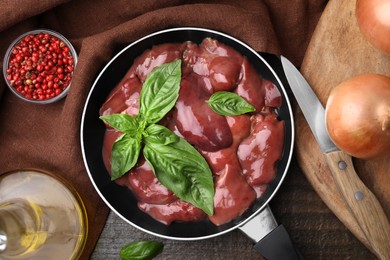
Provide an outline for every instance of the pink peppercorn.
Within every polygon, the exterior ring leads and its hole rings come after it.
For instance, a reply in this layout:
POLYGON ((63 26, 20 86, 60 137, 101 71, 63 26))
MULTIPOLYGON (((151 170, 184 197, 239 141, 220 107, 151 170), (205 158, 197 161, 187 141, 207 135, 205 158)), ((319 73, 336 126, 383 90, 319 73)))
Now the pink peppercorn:
POLYGON ((70 47, 66 45, 64 41, 55 36, 48 33, 38 32, 40 33, 30 33, 17 42, 12 48, 10 53, 5 77, 11 87, 27 99, 40 100, 40 101, 50 99, 64 92, 70 83, 74 69, 75 59, 72 54, 70 47))

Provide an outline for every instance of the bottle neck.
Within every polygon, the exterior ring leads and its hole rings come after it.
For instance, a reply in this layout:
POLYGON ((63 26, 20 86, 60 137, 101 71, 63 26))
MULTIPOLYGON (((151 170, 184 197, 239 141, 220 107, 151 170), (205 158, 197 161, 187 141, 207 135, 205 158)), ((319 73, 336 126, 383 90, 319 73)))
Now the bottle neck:
POLYGON ((0 230, 0 254, 5 251, 7 247, 7 243, 8 241, 6 233, 0 230))
POLYGON ((23 254, 28 251, 31 247, 36 246, 36 236, 39 224, 38 217, 32 206, 25 200, 13 200, 0 204, 0 256, 14 256, 23 254))

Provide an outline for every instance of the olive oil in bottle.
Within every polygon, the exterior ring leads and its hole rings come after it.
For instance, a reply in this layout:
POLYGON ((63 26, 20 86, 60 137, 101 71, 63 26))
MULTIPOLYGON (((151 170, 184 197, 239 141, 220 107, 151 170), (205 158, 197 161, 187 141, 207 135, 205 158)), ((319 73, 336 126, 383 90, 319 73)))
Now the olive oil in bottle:
POLYGON ((87 219, 85 209, 81 200, 77 193, 64 183, 51 175, 46 173, 29 170, 6 173, 0 176, 0 259, 77 259, 81 254, 84 247, 87 235, 87 219))

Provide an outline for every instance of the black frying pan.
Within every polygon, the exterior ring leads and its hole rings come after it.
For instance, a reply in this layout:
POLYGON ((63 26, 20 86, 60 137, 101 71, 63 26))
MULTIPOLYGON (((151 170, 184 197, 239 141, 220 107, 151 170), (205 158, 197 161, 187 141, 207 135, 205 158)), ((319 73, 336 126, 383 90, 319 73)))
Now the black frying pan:
POLYGON ((214 237, 226 233, 243 225, 265 208, 277 191, 286 175, 293 151, 294 131, 292 111, 286 91, 281 79, 270 64, 266 61, 264 57, 242 42, 228 35, 207 29, 195 28, 175 28, 154 33, 132 43, 119 52, 103 69, 94 83, 87 98, 82 117, 81 128, 81 145, 85 166, 92 182, 100 196, 113 211, 127 222, 144 231, 160 237, 179 240, 196 240, 214 237), (118 185, 110 180, 110 177, 104 166, 102 158, 102 148, 105 126, 99 118, 99 109, 106 99, 109 93, 122 78, 131 66, 135 58, 154 45, 171 42, 180 42, 191 41, 199 44, 205 37, 211 37, 233 48, 245 56, 262 77, 272 81, 279 89, 283 98, 283 105, 278 111, 279 117, 285 121, 285 133, 284 148, 282 159, 278 162, 276 178, 270 183, 264 195, 255 202, 253 206, 242 215, 230 222, 217 227, 208 221, 201 222, 175 223, 168 226, 160 223, 138 209, 136 199, 129 189, 118 185))

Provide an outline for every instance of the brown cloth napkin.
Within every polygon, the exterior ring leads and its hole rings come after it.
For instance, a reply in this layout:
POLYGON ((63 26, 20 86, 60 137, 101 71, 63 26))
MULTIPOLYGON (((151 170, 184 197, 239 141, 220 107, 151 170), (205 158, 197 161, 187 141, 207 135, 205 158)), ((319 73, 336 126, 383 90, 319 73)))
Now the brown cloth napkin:
POLYGON ((227 33, 245 42, 256 50, 278 54, 282 54, 299 66, 302 60, 308 43, 319 18, 328 0, 238 0, 191 1, 165 0, 118 0, 114 1, 96 0, 71 1, 59 0, 2 0, 0 4, 0 51, 1 63, 8 45, 18 36, 29 30, 40 28, 48 28, 59 32, 68 38, 75 47, 79 55, 72 85, 67 97, 59 102, 48 105, 36 105, 19 100, 8 90, 1 76, 0 85, 0 173, 21 168, 36 168, 46 170, 62 176, 71 181, 80 194, 86 205, 89 224, 89 235, 82 259, 88 259, 104 226, 109 211, 94 189, 87 175, 82 158, 80 144, 80 122, 84 102, 96 76, 113 55, 114 50, 150 33, 166 28, 188 26, 209 28, 227 33))

